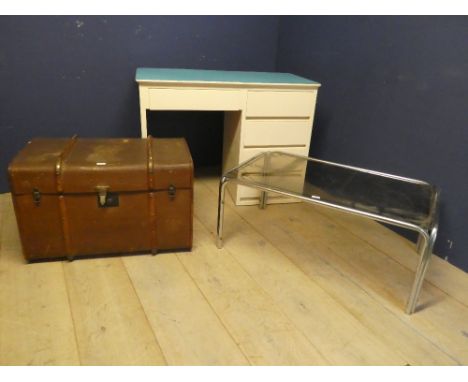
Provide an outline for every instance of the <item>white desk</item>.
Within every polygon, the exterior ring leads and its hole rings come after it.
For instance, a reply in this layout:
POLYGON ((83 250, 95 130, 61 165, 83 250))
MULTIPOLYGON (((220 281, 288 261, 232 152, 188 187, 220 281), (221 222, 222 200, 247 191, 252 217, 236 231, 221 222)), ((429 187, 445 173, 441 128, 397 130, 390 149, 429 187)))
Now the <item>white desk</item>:
MULTIPOLYGON (((317 94, 320 84, 301 77, 286 73, 246 72, 174 69, 137 68, 136 78, 139 88, 141 127, 142 138, 147 136, 146 110, 224 111, 224 132, 222 173, 260 152, 275 149, 308 157, 317 94)), ((256 190, 236 185, 228 189, 237 205, 259 204, 260 193, 256 190)), ((292 201, 280 196, 268 198, 268 203, 292 201)))

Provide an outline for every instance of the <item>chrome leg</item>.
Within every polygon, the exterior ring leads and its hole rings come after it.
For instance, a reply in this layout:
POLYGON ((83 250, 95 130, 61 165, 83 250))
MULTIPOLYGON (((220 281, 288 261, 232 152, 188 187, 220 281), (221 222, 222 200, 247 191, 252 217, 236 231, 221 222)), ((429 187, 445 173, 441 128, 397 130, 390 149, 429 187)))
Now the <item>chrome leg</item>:
POLYGON ((264 209, 266 208, 267 198, 267 192, 263 191, 260 194, 260 198, 259 207, 260 209, 264 209))
POLYGON ((431 228, 430 235, 421 235, 418 241, 418 250, 420 254, 419 264, 417 268, 413 285, 407 304, 406 309, 406 314, 411 314, 415 311, 422 286, 432 253, 437 234, 437 227, 431 228))
MULTIPOLYGON (((270 153, 266 152, 264 157, 263 172, 263 178, 265 179, 269 170, 270 164, 270 153)), ((265 191, 261 191, 260 193, 259 208, 261 209, 265 209, 266 207, 268 197, 268 193, 265 191)))
POLYGON ((422 234, 420 234, 419 233, 417 242, 416 247, 417 252, 421 254, 422 252, 422 247, 424 243, 424 238, 422 234))
POLYGON ((224 213, 224 203, 226 186, 229 180, 229 179, 223 176, 220 181, 219 187, 218 202, 218 206, 217 229, 217 240, 216 245, 220 250, 223 246, 223 239, 222 241, 223 235, 224 213))

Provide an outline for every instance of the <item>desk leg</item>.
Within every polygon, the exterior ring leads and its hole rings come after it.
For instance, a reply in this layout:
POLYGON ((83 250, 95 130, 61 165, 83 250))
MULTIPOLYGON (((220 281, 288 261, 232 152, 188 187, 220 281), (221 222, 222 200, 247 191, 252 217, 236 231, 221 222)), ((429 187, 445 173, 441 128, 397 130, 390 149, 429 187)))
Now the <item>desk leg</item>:
POLYGON ((223 246, 223 235, 224 213, 224 204, 226 187, 229 180, 223 176, 220 181, 219 187, 218 204, 217 230, 217 240, 216 245, 220 250, 223 246))
POLYGON ((147 115, 146 117, 147 105, 149 109, 148 90, 148 88, 144 86, 140 85, 139 86, 140 110, 141 137, 146 138, 148 134, 147 131, 147 115))
POLYGON ((147 131, 147 122, 146 113, 146 109, 143 109, 139 112, 141 113, 140 117, 141 129, 141 136, 142 138, 146 138, 148 134, 147 131))
POLYGON ((433 227, 428 235, 424 235, 420 234, 417 245, 420 256, 419 262, 417 268, 413 285, 407 304, 406 309, 406 314, 411 314, 415 311, 422 286, 432 253, 437 234, 437 227, 433 227))

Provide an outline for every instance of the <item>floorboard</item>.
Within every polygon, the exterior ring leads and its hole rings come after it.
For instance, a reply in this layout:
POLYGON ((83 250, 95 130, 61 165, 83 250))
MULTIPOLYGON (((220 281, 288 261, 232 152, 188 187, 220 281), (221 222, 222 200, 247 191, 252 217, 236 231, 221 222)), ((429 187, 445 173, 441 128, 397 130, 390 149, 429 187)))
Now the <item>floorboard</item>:
POLYGON ((74 332, 73 323, 70 310, 61 262, 33 264, 27 264, 23 259, 15 220, 9 195, 2 197, 4 205, 1 216, 0 273, 0 365, 76 365, 80 363, 74 332))
POLYGON ((81 361, 85 365, 162 365, 166 364, 164 357, 131 282, 120 258, 105 258, 103 259, 83 259, 64 264, 65 273, 81 361))
MULTIPOLYGON (((333 364, 349 365, 356 364, 391 364, 402 365, 407 364, 406 360, 393 351, 335 300, 295 265, 267 240, 247 224, 227 205, 225 210, 226 228, 225 232, 227 239, 225 243, 225 247, 274 300, 295 324, 321 351, 324 357, 333 364)), ((213 197, 208 189, 197 185, 195 197, 199 207, 195 207, 195 213, 208 227, 214 227, 216 222, 216 214, 207 205, 207 201, 213 197)))
MULTIPOLYGON (((415 270, 418 262, 419 258, 415 253, 415 243, 402 236, 397 235, 389 229, 382 225, 367 219, 346 214, 346 215, 333 210, 322 208, 320 212, 330 218, 336 223, 377 249, 401 264, 410 270, 415 270)), ((426 280, 468 307, 468 277, 467 273, 437 256, 433 256, 431 260, 431 264, 427 272, 426 280)))
MULTIPOLYGON (((397 312, 392 311, 382 304, 338 267, 327 257, 331 249, 318 246, 316 236, 309 240, 298 234, 295 228, 290 228, 290 221, 295 219, 294 215, 286 212, 281 208, 270 206, 264 211, 256 211, 251 208, 234 208, 237 214, 243 218, 250 225, 250 229, 259 231, 264 237, 284 254, 295 264, 304 271, 307 276, 318 284, 342 305, 367 328, 398 353, 411 365, 422 365, 433 364, 450 365, 459 363, 456 359, 443 351, 435 344, 419 333, 406 322, 406 316, 403 311, 397 312), (395 330, 389 331, 389 326, 395 330), (400 346, 403 342, 406 346, 400 346)), ((228 208, 232 208, 232 202, 229 198, 226 203, 228 208)), ((214 186, 208 182, 206 186, 214 192, 214 186)), ((308 213, 314 213, 313 209, 308 213)))
POLYGON ((75 260, 70 263, 61 261, 27 264, 23 260, 10 194, 0 194, 0 365, 289 365, 364 365, 377 364, 400 365, 468 365, 468 339, 467 274, 440 259, 434 259, 424 284, 419 309, 409 317, 403 310, 412 283, 417 256, 411 243, 379 224, 305 204, 272 205, 261 211, 256 206, 236 208, 227 197, 225 224, 225 247, 219 251, 215 245, 217 198, 217 178, 204 176, 195 181, 194 249, 188 252, 75 260))
MULTIPOLYGON (((421 294, 418 312, 410 316, 403 314, 404 307, 415 273, 393 259, 337 224, 322 213, 324 208, 302 204, 270 205, 264 212, 268 211, 265 220, 271 222, 275 213, 280 217, 276 222, 280 228, 287 226, 294 235, 289 241, 303 244, 314 251, 315 255, 320 256, 356 283, 386 308, 398 315, 424 337, 429 338, 443 352, 450 355, 458 363, 467 364, 468 344, 466 333, 466 325, 468 321, 468 311, 462 303, 429 283, 425 283, 421 294)), ((204 181, 214 194, 216 184, 213 179, 204 181)), ((250 209, 254 215, 254 209, 250 209)))
MULTIPOLYGON (((204 296, 200 291, 197 285, 186 271, 176 255, 172 253, 167 253, 156 256, 137 256, 127 257, 123 259, 152 328, 162 348, 169 365, 248 365, 249 363, 204 296)), ((196 237, 194 242, 197 248, 200 238, 196 237)))
POLYGON ((194 233, 199 239, 199 245, 190 253, 176 255, 197 283, 200 289, 210 302, 213 308, 233 337, 251 364, 256 365, 322 365, 328 363, 316 348, 277 307, 274 302, 240 266, 229 254, 226 250, 219 250, 213 245, 213 241, 209 233, 196 218, 194 224, 194 233))

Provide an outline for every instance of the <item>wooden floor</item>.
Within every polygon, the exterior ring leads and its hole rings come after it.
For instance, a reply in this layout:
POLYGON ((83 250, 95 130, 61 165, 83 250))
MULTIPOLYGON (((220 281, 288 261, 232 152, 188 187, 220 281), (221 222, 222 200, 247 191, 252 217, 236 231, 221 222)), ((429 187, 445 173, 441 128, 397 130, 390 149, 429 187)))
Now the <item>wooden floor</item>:
POLYGON ((23 261, 10 195, 0 195, 0 364, 5 365, 310 365, 445 365, 468 364, 468 275, 437 257, 433 259, 423 289, 418 312, 411 316, 404 315, 403 310, 412 283, 417 257, 413 244, 374 222, 303 204, 273 205, 262 211, 255 207, 234 207, 228 197, 225 220, 225 248, 219 251, 214 244, 217 206, 217 182, 215 178, 201 177, 195 185, 194 247, 192 252, 133 256, 28 264, 23 261))

